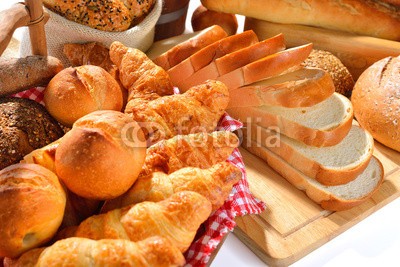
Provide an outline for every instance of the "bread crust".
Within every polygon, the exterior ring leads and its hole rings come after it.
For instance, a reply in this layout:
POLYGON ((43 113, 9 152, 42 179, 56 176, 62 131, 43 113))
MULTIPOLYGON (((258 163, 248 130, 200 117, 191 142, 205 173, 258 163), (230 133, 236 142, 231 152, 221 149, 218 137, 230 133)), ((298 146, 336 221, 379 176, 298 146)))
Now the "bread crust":
POLYGON ((367 0, 337 0, 333 1, 319 0, 287 0, 283 1, 279 0, 260 0, 256 1, 246 0, 201 0, 202 4, 209 9, 222 12, 244 15, 250 17, 277 23, 306 25, 349 32, 358 34, 393 40, 400 40, 400 16, 399 7, 383 4, 379 1, 367 0))
POLYGON ((361 126, 368 130, 377 141, 397 151, 400 151, 400 102, 399 98, 400 90, 400 56, 396 57, 388 57, 378 61, 364 71, 357 81, 355 85, 351 99, 354 109, 354 113, 355 117, 361 126))

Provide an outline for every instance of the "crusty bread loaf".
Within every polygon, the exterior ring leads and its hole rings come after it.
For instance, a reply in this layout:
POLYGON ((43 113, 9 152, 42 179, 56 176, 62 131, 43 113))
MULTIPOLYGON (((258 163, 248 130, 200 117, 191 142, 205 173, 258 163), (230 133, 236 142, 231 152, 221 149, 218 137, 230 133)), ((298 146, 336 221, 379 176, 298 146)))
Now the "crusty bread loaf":
POLYGON ((201 31, 190 38, 177 44, 160 55, 152 59, 155 63, 164 69, 167 70, 176 65, 190 56, 201 49, 223 38, 227 37, 227 33, 223 29, 223 28, 217 25, 215 25, 201 31))
POLYGON ((15 257, 32 248, 42 245, 53 237, 61 223, 64 214, 64 210, 66 202, 66 195, 57 177, 54 173, 39 165, 18 163, 10 166, 0 171, 0 257, 15 257))
POLYGON ((265 146, 295 168, 309 177, 314 179, 324 185, 336 185, 348 183, 356 178, 366 167, 371 159, 374 147, 374 142, 372 136, 365 130, 359 126, 353 125, 349 132, 342 141, 336 145, 327 147, 317 147, 309 146, 278 133, 255 125, 245 126, 251 131, 245 132, 245 137, 252 140, 260 146, 265 146), (277 138, 276 142, 269 142, 273 138, 277 138))
POLYGON ((310 107, 289 108, 278 106, 270 106, 235 108, 227 109, 227 112, 233 117, 249 124, 256 124, 265 128, 271 129, 308 145, 320 147, 321 146, 331 146, 337 144, 347 135, 351 128, 353 119, 353 109, 349 99, 335 92, 332 96, 321 102, 310 107))
POLYGON ((250 152, 258 156, 264 160, 277 172, 281 175, 293 185, 300 190, 304 191, 310 199, 320 205, 323 209, 335 211, 346 210, 361 204, 369 199, 379 188, 383 181, 384 175, 384 170, 382 164, 377 158, 373 156, 365 170, 352 181, 342 185, 330 186, 325 186, 313 179, 307 176, 293 167, 280 157, 267 148, 259 146, 255 143, 250 144, 247 148, 250 152))
POLYGON ((49 57, 39 56, 30 56, 23 58, 9 58, 11 59, 0 58, 0 96, 8 96, 15 93, 29 89, 35 86, 45 86, 55 75, 61 71, 64 67, 60 60, 54 57, 48 56, 49 57))
POLYGON ((125 1, 118 0, 102 1, 69 0, 59 1, 55 0, 44 0, 43 3, 46 7, 72 21, 100 30, 112 32, 117 31, 124 31, 140 22, 151 10, 154 7, 156 0, 138 1, 131 0, 125 1))
POLYGON ((300 107, 308 107, 319 103, 332 95, 335 91, 335 86, 329 74, 321 69, 315 68, 301 68, 301 69, 245 86, 229 90, 230 98, 228 108, 239 107, 253 107, 267 105, 289 107, 287 108, 300 107))
POLYGON ((331 53, 327 51, 313 49, 310 54, 308 58, 302 63, 303 66, 310 67, 320 68, 329 73, 332 79, 335 86, 335 91, 344 95, 350 97, 355 83, 353 78, 349 71, 338 58, 331 53))
POLYGON ((62 139, 56 151, 55 160, 55 165, 56 173, 69 189, 76 194, 85 198, 102 200, 117 197, 129 189, 137 178, 140 172, 146 156, 146 144, 144 135, 139 125, 126 114, 115 111, 105 110, 91 113, 83 117, 74 123, 73 127, 62 139))
POLYGON ((112 110, 121 111, 123 104, 123 98, 122 91, 117 81, 106 71, 100 67, 92 65, 82 65, 74 68, 70 67, 63 70, 53 77, 44 91, 44 100, 46 107, 50 114, 54 117, 61 123, 67 126, 71 126, 76 120, 85 115, 97 110, 112 110))
POLYGON ((400 93, 400 56, 396 57, 388 57, 378 61, 362 73, 355 85, 351 99, 354 109, 354 113, 355 117, 361 126, 368 130, 377 141, 395 150, 400 151, 400 101, 399 97, 400 93))
POLYGON ((191 23, 193 31, 199 31, 211 26, 215 25, 219 25, 226 31, 228 35, 233 35, 237 33, 238 27, 238 21, 235 14, 224 13, 210 10, 201 5, 199 5, 194 11, 191 18, 191 23))
POLYGON ((318 0, 292 0, 288 1, 272 0, 201 0, 202 4, 209 9, 222 12, 239 14, 254 18, 278 23, 291 24, 300 24, 355 33, 358 34, 400 41, 400 11, 399 7, 386 5, 378 1, 364 0, 344 0, 340 1, 318 0))

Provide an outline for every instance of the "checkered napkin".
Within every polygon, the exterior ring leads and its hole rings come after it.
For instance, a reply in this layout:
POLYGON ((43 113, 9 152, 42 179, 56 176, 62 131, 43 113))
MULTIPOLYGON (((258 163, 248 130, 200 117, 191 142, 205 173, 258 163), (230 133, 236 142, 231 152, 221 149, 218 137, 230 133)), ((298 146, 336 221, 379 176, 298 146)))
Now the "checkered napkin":
MULTIPOLYGON (((220 209, 211 214, 207 221, 203 223, 199 230, 193 243, 185 254, 186 262, 186 266, 191 267, 206 266, 213 252, 221 241, 229 232, 233 230, 236 225, 234 219, 238 216, 242 216, 248 214, 257 214, 261 212, 265 209, 265 204, 253 197, 249 190, 244 162, 238 149, 236 148, 228 160, 242 170, 242 178, 233 188, 231 193, 228 198, 220 209)), ((217 130, 226 131, 234 131, 239 129, 243 126, 240 122, 235 120, 225 113, 221 119, 217 130)), ((17 97, 29 98, 43 104, 43 92, 44 88, 35 88, 13 95, 17 97)))

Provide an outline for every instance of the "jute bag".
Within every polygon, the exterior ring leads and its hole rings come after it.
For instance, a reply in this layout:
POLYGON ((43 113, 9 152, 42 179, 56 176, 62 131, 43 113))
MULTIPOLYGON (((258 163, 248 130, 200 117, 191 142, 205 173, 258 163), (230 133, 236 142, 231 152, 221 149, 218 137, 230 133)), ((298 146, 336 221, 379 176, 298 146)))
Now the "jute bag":
MULTIPOLYGON (((127 46, 139 49, 145 52, 145 51, 149 49, 153 42, 155 29, 155 26, 161 14, 162 8, 162 0, 157 0, 155 6, 142 22, 135 26, 123 32, 110 32, 102 31, 85 26, 69 20, 47 9, 45 9, 50 16, 49 20, 45 25, 48 54, 58 58, 62 61, 65 67, 70 66, 70 64, 63 53, 63 45, 66 43, 82 43, 94 41, 101 43, 107 47, 114 41, 119 41, 127 46)), ((24 29, 22 36, 20 48, 20 57, 25 57, 31 54, 31 47, 28 29, 24 29)))

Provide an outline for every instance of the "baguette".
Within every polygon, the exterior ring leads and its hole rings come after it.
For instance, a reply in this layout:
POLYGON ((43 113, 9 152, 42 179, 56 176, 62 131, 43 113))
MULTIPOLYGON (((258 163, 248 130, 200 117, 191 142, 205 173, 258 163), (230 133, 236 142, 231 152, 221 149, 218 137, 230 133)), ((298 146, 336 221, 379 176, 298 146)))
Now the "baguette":
POLYGON ((294 0, 288 1, 272 0, 201 0, 202 4, 209 9, 222 12, 238 14, 253 18, 264 20, 277 23, 306 25, 348 32, 358 34, 399 41, 400 39, 400 16, 399 7, 387 5, 379 1, 351 0, 334 1, 308 0, 294 0))
POLYGON ((308 57, 312 49, 312 43, 288 49, 265 57, 228 73, 216 78, 223 83, 230 89, 240 87, 265 79, 276 76, 288 71, 289 69, 297 67, 308 57))
POLYGON ((371 135, 365 130, 359 126, 353 125, 349 132, 343 140, 336 145, 328 147, 318 147, 308 146, 302 143, 287 137, 285 135, 259 127, 255 125, 251 125, 248 132, 244 132, 246 138, 252 140, 259 146, 265 146, 274 153, 280 157, 293 167, 313 179, 324 185, 338 185, 347 183, 355 179, 368 165, 373 153, 374 145, 374 141, 371 135), (273 138, 278 138, 277 144, 272 145, 267 142, 273 138))
POLYGON ((309 107, 321 102, 332 95, 335 91, 335 86, 329 74, 321 69, 313 68, 301 68, 301 69, 248 85, 243 87, 235 88, 230 90, 230 100, 228 108, 241 107, 255 107, 265 105, 279 106, 291 108, 298 107, 309 107))
POLYGON ((45 86, 55 75, 61 71, 64 67, 60 60, 54 57, 48 56, 47 57, 41 56, 27 56, 29 57, 22 58, 0 59, 0 96, 6 96, 26 90, 36 86, 45 86))
POLYGON ((176 45, 160 55, 153 59, 154 63, 167 70, 176 65, 204 47, 217 41, 228 36, 226 32, 219 26, 215 25, 205 29, 197 34, 191 38, 176 45))
POLYGON ((377 158, 373 156, 365 170, 352 181, 343 185, 331 186, 325 186, 321 184, 314 179, 310 178, 293 167, 280 157, 265 147, 261 147, 253 142, 250 146, 246 148, 247 150, 261 158, 267 162, 269 166, 285 178, 290 183, 297 188, 305 192, 309 198, 318 204, 324 209, 334 211, 346 210, 361 204, 369 199, 379 188, 383 181, 384 176, 384 172, 382 164, 377 158))
POLYGON ((334 93, 331 97, 311 107, 293 108, 288 108, 276 106, 249 107, 243 108, 231 108, 226 110, 231 116, 248 124, 254 123, 262 127, 272 129, 282 134, 311 146, 330 146, 338 144, 348 133, 351 128, 353 119, 353 109, 350 100, 341 94, 334 93))
POLYGON ((252 31, 245 31, 245 32, 224 38, 211 44, 200 50, 167 71, 174 85, 179 85, 179 81, 180 82, 185 80, 196 72, 200 69, 206 66, 215 60, 223 56, 233 52, 249 46, 258 42, 257 35, 252 31))
MULTIPOLYGON (((280 34, 270 38, 226 55, 216 59, 206 66, 201 69, 194 71, 189 74, 192 76, 186 75, 186 79, 178 78, 175 83, 177 87, 179 87, 181 91, 186 91, 191 87, 201 83, 208 79, 216 79, 221 76, 243 66, 267 56, 283 50, 285 47, 283 35, 280 34)), ((175 76, 179 77, 179 73, 170 73, 171 79, 175 76)))

